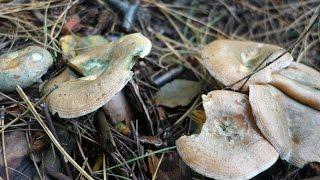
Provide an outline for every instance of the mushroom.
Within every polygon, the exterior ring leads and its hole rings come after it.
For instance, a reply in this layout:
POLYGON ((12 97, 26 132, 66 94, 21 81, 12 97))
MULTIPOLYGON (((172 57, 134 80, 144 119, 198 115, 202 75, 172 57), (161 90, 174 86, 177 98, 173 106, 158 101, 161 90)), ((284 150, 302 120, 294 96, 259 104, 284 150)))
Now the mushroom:
POLYGON ((96 49, 105 44, 109 41, 102 36, 98 35, 91 35, 83 37, 81 37, 74 35, 67 35, 60 38, 61 49, 62 49, 64 55, 68 57, 72 57, 72 58, 80 54, 91 51, 91 50, 96 49))
MULTIPOLYGON (((228 86, 234 85, 231 88, 236 90, 241 87, 245 80, 242 81, 233 85, 237 81, 252 73, 257 66, 266 58, 267 58, 261 67, 269 63, 274 59, 284 52, 284 49, 274 45, 260 43, 247 41, 223 40, 216 40, 211 43, 205 46, 201 53, 202 58, 202 63, 213 77, 214 77, 225 85, 228 86)), ((242 90, 247 91, 249 84, 266 83, 271 82, 271 73, 279 70, 286 67, 290 64, 293 59, 289 53, 286 53, 276 61, 270 64, 265 68, 259 72, 255 73, 244 86, 242 90)))
POLYGON ((299 63, 292 62, 287 68, 281 70, 277 73, 273 73, 271 84, 277 88, 282 91, 287 95, 301 103, 308 105, 320 111, 320 73, 314 69, 306 65, 299 63))
POLYGON ((197 135, 185 136, 180 137, 176 142, 178 152, 185 163, 191 167, 195 171, 210 178, 225 179, 248 179, 253 177, 273 165, 278 158, 278 154, 268 141, 264 139, 255 125, 252 114, 247 95, 235 92, 223 90, 217 90, 202 96, 203 104, 207 119, 203 126, 201 133, 197 135))
POLYGON ((37 82, 41 81, 41 76, 46 73, 48 69, 53 63, 53 59, 50 53, 46 50, 40 47, 36 46, 29 46, 25 48, 17 51, 16 51, 1 55, 0 58, 0 91, 4 91, 8 92, 15 91, 16 86, 19 85, 23 88, 25 88, 37 82))
POLYGON ((315 161, 320 162, 320 145, 319 141, 320 137, 320 112, 296 101, 290 98, 283 93, 281 91, 270 85, 251 85, 249 88, 249 98, 257 124, 263 135, 266 137, 279 153, 281 158, 291 163, 296 166, 301 167, 306 163, 315 161))
MULTIPOLYGON (((135 62, 135 57, 145 57, 151 50, 151 41, 139 33, 134 34, 127 35, 115 41, 110 43, 102 48, 96 49, 79 56, 89 57, 98 63, 108 63, 108 66, 97 74, 93 73, 89 76, 80 78, 62 83, 59 84, 57 88, 50 94, 48 96, 46 100, 50 110, 53 114, 56 113, 62 118, 72 118, 79 117, 92 112, 96 110, 105 104, 118 92, 123 88, 133 75, 131 69, 135 62), (97 53, 95 54, 87 55, 90 53, 97 53)), ((75 59, 81 59, 81 57, 76 56, 75 59)))

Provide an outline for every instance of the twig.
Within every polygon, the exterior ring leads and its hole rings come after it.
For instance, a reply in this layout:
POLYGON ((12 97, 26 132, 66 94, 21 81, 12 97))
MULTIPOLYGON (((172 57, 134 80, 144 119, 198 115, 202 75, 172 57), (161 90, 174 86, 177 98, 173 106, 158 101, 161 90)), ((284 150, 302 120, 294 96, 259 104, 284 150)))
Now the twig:
POLYGON ((109 171, 113 169, 124 165, 125 164, 126 164, 142 159, 151 155, 154 155, 160 153, 164 153, 164 152, 172 150, 176 148, 176 146, 174 146, 165 148, 155 151, 151 152, 152 153, 147 153, 143 155, 129 160, 124 162, 108 168, 105 170, 109 171))
MULTIPOLYGON (((0 131, 0 133, 2 132, 13 124, 15 123, 30 112, 30 109, 28 109, 25 111, 13 120, 8 123, 4 126, 2 128, 0 131)), ((55 88, 51 88, 53 89, 49 91, 48 94, 47 94, 42 97, 41 98, 39 101, 34 104, 34 106, 38 106, 41 102, 42 103, 43 100, 57 88, 57 86, 53 87, 55 88)))
POLYGON ((18 93, 25 102, 36 119, 42 127, 47 134, 50 139, 57 148, 74 167, 84 176, 88 179, 90 180, 94 180, 89 174, 80 167, 77 163, 64 149, 59 143, 50 130, 41 118, 39 114, 37 112, 33 105, 27 96, 18 84, 17 89, 18 93))
MULTIPOLYGON (((3 158, 5 170, 5 172, 7 180, 10 180, 9 177, 8 165, 7 161, 5 143, 5 135, 3 130, 2 135, 2 146, 3 158)), ((4 125, 5 109, 3 105, 1 108, 0 117, 1 124, 2 126, 4 125)))
POLYGON ((153 175, 152 180, 156 180, 157 174, 161 164, 163 160, 164 154, 163 152, 159 161, 156 169, 153 175))
POLYGON ((197 98, 189 109, 175 122, 174 125, 175 126, 181 123, 192 111, 200 105, 201 104, 198 104, 200 100, 200 97, 197 97, 197 98))
MULTIPOLYGON (((52 119, 50 115, 49 110, 47 104, 43 103, 45 104, 42 105, 45 116, 45 118, 47 122, 48 126, 50 130, 53 134, 56 139, 57 139, 59 143, 60 141, 55 128, 53 124, 52 119)), ((63 168, 68 176, 72 178, 72 174, 69 166, 64 159, 62 154, 59 152, 57 152, 58 156, 63 168)))
POLYGON ((185 68, 182 66, 179 66, 175 67, 171 69, 165 73, 158 76, 152 78, 153 83, 157 86, 159 87, 174 79, 175 78, 184 71, 185 68))
POLYGON ((143 107, 145 114, 149 123, 150 129, 153 136, 154 134, 153 123, 151 119, 145 104, 139 92, 139 91, 138 87, 134 81, 134 80, 131 79, 130 82, 134 90, 134 91, 136 94, 143 107))
POLYGON ((135 19, 137 11, 138 11, 139 7, 139 3, 137 0, 135 3, 131 4, 124 2, 120 0, 107 0, 107 3, 117 10, 122 14, 123 18, 122 23, 122 27, 127 31, 129 31, 130 30, 133 23, 135 19))

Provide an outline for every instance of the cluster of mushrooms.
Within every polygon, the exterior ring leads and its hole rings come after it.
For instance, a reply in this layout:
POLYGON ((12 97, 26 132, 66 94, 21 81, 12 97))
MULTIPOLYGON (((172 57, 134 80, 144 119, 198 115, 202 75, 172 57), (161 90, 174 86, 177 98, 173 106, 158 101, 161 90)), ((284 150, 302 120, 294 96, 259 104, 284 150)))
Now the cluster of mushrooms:
POLYGON ((200 133, 189 136, 182 136, 176 142, 178 152, 185 163, 195 171, 210 178, 223 179, 249 179, 266 170, 276 162, 279 156, 293 165, 301 167, 310 162, 320 162, 320 73, 316 70, 301 63, 293 62, 292 56, 280 47, 272 45, 246 41, 216 40, 206 46, 202 51, 202 63, 214 78, 234 90, 240 90, 244 93, 226 90, 214 90, 202 96, 203 104, 207 119, 200 133), (265 68, 253 74, 249 80, 235 83, 253 72, 261 64, 265 68))
MULTIPOLYGON (((202 96, 206 119, 200 134, 180 137, 176 142, 178 152, 185 163, 197 172, 208 177, 219 179, 246 179, 251 178, 273 165, 279 157, 296 166, 301 167, 310 162, 320 162, 320 73, 316 70, 303 64, 294 62, 292 56, 283 49, 277 46, 253 42, 225 40, 216 40, 205 47, 202 52, 202 63, 217 80, 234 90, 241 89, 242 93, 228 90, 216 90, 202 96), (248 81, 236 81, 249 75, 255 71, 248 81), (266 67, 259 71, 254 70, 261 65, 266 67)), ((52 114, 56 113, 62 118, 75 118, 93 112, 107 103, 122 89, 131 78, 133 74, 131 70, 135 62, 136 57, 144 57, 149 54, 151 47, 151 41, 139 33, 124 36, 113 42, 103 42, 100 46, 74 56, 69 62, 69 67, 57 76, 44 84, 41 89, 42 93, 47 96, 46 101, 52 114)), ((9 53, 0 57, 0 91, 13 92, 17 84, 24 88, 38 81, 53 63, 53 58, 47 50, 33 45, 22 50, 9 53)))
MULTIPOLYGON (((124 36, 113 42, 108 42, 104 39, 93 37, 89 40, 93 38, 98 40, 97 46, 82 50, 81 53, 76 54, 69 60, 68 67, 61 73, 49 81, 42 84, 40 87, 42 94, 46 96, 45 100, 52 114, 56 113, 62 118, 76 118, 87 114, 93 112, 104 105, 117 95, 132 77, 133 73, 131 69, 135 63, 137 58, 142 58, 149 54, 152 46, 151 41, 140 33, 135 33, 124 36)), ((53 63, 53 59, 49 51, 37 46, 29 46, 23 49, 5 54, 0 56, 0 91, 7 92, 15 91, 17 84, 24 88, 31 86, 37 82, 41 82, 41 76, 45 74, 49 68, 53 63)))

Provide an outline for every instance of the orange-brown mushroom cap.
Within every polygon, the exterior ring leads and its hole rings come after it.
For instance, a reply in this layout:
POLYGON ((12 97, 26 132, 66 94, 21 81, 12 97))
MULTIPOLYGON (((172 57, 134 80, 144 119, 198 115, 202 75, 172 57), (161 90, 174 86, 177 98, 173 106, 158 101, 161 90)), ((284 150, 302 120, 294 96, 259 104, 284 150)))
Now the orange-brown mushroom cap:
MULTIPOLYGON (((268 58, 261 67, 265 66, 267 64, 279 56, 284 50, 277 46, 273 45, 254 42, 247 41, 225 40, 216 40, 204 47, 201 53, 202 59, 202 63, 213 77, 214 77, 226 86, 229 86, 248 75, 252 73, 257 66, 266 58, 268 58)), ((286 53, 276 61, 265 68, 259 72, 253 75, 243 88, 244 91, 248 90, 248 85, 251 84, 263 83, 267 83, 271 81, 271 73, 279 70, 283 68, 288 66, 293 59, 289 53, 286 53)), ((237 90, 241 87, 244 82, 244 80, 230 87, 237 90)))
POLYGON ((271 84, 282 91, 287 95, 301 103, 308 105, 313 108, 320 110, 320 73, 314 69, 306 65, 299 63, 292 62, 287 68, 281 70, 277 73, 273 73, 271 84))
POLYGON ((306 163, 315 161, 320 162, 320 145, 319 141, 320 137, 320 112, 296 101, 290 98, 283 93, 281 91, 270 85, 253 85, 249 87, 249 97, 255 119, 259 128, 265 137, 266 137, 279 153, 282 159, 286 160, 296 166, 301 167, 306 163))
POLYGON ((100 50, 105 52, 103 55, 99 54, 100 56, 96 59, 108 59, 110 63, 108 67, 103 72, 97 76, 90 76, 72 80, 59 84, 57 89, 56 89, 47 97, 46 101, 48 104, 50 110, 53 114, 56 113, 62 118, 73 118, 85 115, 94 111, 105 104, 118 92, 122 89, 131 78, 133 74, 131 70, 134 64, 134 57, 144 57, 151 51, 151 43, 149 39, 139 33, 135 33, 123 37, 111 43, 103 49, 100 50))
POLYGON ((230 91, 218 90, 203 96, 203 106, 206 114, 207 120, 203 126, 201 133, 199 135, 183 136, 176 141, 177 149, 183 161, 195 171, 210 178, 225 179, 246 179, 251 178, 268 168, 275 163, 278 158, 278 154, 271 144, 262 137, 256 127, 253 118, 247 95, 230 91))

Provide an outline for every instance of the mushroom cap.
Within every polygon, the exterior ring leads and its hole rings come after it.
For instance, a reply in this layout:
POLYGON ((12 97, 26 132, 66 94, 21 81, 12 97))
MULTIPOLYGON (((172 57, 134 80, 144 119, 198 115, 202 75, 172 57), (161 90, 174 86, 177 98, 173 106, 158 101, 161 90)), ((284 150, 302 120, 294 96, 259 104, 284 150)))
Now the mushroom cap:
POLYGON ((268 168, 275 163, 278 158, 278 154, 268 141, 263 138, 255 125, 252 114, 247 95, 235 92, 222 90, 209 92, 207 96, 203 95, 203 105, 207 119, 199 135, 183 136, 179 138, 176 142, 178 152, 185 163, 191 167, 195 171, 210 178, 225 179, 248 179, 253 177, 268 168))
POLYGON ((104 54, 97 54, 96 59, 107 59, 111 62, 106 69, 98 76, 95 75, 65 82, 58 85, 58 86, 46 99, 50 110, 53 114, 56 113, 62 118, 72 118, 79 117, 94 111, 105 104, 118 92, 122 89, 131 78, 133 73, 130 71, 134 64, 134 57, 145 57, 151 50, 151 41, 139 33, 127 35, 111 43, 103 49, 104 54))
POLYGON ((278 74, 279 74, 286 77, 290 79, 292 79, 303 85, 308 86, 314 88, 320 89, 320 72, 311 67, 301 63, 293 62, 289 65, 289 66, 279 71, 278 74))
POLYGON ((303 64, 293 62, 288 67, 281 70, 277 73, 273 74, 271 84, 282 91, 287 95, 301 103, 308 105, 313 108, 320 110, 320 72, 319 72, 312 68, 303 64))
POLYGON ((66 35, 60 38, 60 40, 61 48, 63 52, 63 56, 64 55, 68 57, 74 57, 78 55, 82 54, 86 52, 92 51, 94 49, 100 49, 100 45, 101 46, 105 44, 109 41, 102 36, 98 35, 91 35, 82 37, 74 35, 66 35))
POLYGON ((78 78, 77 74, 76 74, 69 68, 67 68, 57 76, 45 83, 40 88, 40 90, 44 96, 45 95, 47 94, 51 91, 55 89, 54 88, 60 84, 68 81, 75 80, 78 78))
POLYGON ((81 51, 77 50, 78 51, 74 50, 74 58, 70 59, 68 65, 79 73, 84 76, 98 75, 103 72, 103 70, 107 68, 111 60, 107 57, 103 57, 107 55, 103 49, 107 49, 110 43, 106 39, 101 36, 94 36, 80 37, 74 36, 68 37, 70 36, 65 36, 60 40, 66 46, 67 42, 73 42, 76 44, 69 44, 69 51, 65 46, 64 50, 68 53, 72 52, 72 49, 78 48, 82 49, 81 51), (86 48, 87 45, 90 48, 86 48))
POLYGON ((15 91, 16 86, 19 85, 23 88, 25 88, 41 80, 41 76, 46 73, 48 69, 53 63, 53 59, 51 55, 48 51, 41 47, 35 46, 29 46, 25 48, 17 51, 7 53, 0 56, 0 91, 7 91, 5 92, 15 91))
MULTIPOLYGON (((239 80, 252 73, 255 68, 266 58, 268 58, 261 67, 265 66, 267 64, 279 56, 285 50, 280 47, 273 45, 254 42, 247 41, 225 40, 216 40, 211 43, 205 46, 201 53, 202 58, 202 63, 213 77, 214 77, 222 83, 227 86, 231 85, 239 80)), ((247 91, 249 84, 266 83, 271 82, 271 73, 279 70, 283 68, 288 66, 293 59, 289 53, 286 53, 276 61, 265 68, 259 72, 254 74, 245 85, 242 90, 247 91)), ((244 80, 231 87, 233 89, 238 89, 241 87, 245 80, 244 80)))
POLYGON ((291 163, 296 166, 301 167, 306 163, 315 161, 320 162, 320 145, 319 141, 320 137, 320 112, 296 101, 290 98, 283 93, 281 91, 270 85, 251 85, 249 88, 249 97, 255 119, 259 128, 265 137, 266 137, 279 153, 281 158, 291 163))

